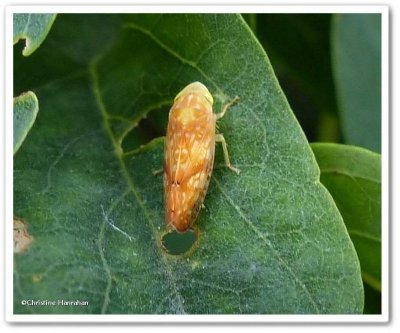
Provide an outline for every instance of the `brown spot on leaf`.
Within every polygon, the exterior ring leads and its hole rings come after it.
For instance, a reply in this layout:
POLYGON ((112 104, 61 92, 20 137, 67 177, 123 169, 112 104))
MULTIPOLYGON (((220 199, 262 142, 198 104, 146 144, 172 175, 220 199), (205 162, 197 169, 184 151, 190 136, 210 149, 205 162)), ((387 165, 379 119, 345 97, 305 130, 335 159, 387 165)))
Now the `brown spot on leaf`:
POLYGON ((31 236, 28 232, 28 227, 26 222, 20 218, 14 216, 13 227, 13 233, 14 253, 16 254, 21 253, 27 250, 31 244, 33 240, 33 236, 31 236))
POLYGON ((36 283, 40 282, 41 281, 43 277, 42 274, 38 273, 34 274, 32 277, 32 281, 36 283))

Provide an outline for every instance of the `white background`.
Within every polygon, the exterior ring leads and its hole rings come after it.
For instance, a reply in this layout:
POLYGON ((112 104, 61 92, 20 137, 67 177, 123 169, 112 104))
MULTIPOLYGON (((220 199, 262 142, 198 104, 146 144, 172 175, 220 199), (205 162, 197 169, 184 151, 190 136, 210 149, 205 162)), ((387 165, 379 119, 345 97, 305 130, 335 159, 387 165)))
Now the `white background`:
MULTIPOLYGON (((141 1, 108 1, 94 0, 66 1, 60 2, 44 0, 40 1, 2 1, 3 11, 1 18, 1 33, 0 38, 2 42, 1 62, 4 73, 6 68, 5 59, 5 7, 9 5, 86 5, 112 5, 111 10, 115 9, 115 5, 152 4, 207 4, 234 5, 232 4, 249 5, 253 4, 284 5, 389 5, 389 19, 390 23, 389 34, 389 53, 390 57, 389 68, 390 83, 389 92, 391 94, 389 102, 390 107, 389 126, 392 131, 390 142, 390 201, 393 205, 393 209, 390 213, 390 238, 391 242, 390 269, 391 290, 389 307, 390 322, 386 324, 341 324, 337 323, 317 324, 260 324, 254 325, 234 323, 229 325, 217 324, 184 325, 142 324, 118 324, 118 332, 147 332, 158 330, 165 332, 204 332, 217 332, 228 330, 233 333, 245 330, 276 332, 318 332, 322 330, 326 332, 341 331, 341 333, 359 331, 367 332, 396 331, 400 330, 400 296, 396 281, 400 281, 398 267, 399 243, 396 238, 400 236, 398 222, 400 217, 399 206, 399 189, 395 186, 400 183, 397 171, 400 167, 399 160, 399 149, 396 144, 400 142, 399 120, 400 105, 399 100, 400 91, 399 68, 400 54, 399 50, 400 36, 400 1, 396 0, 380 1, 354 1, 349 2, 325 1, 311 1, 305 2, 293 0, 289 2, 285 0, 281 1, 225 1, 221 0, 211 1, 141 1)), ((1 332, 45 332, 74 330, 100 333, 115 329, 113 324, 56 324, 9 324, 4 321, 5 308, 4 295, 4 270, 0 275, 0 309, 1 319, 0 324, 1 332)), ((5 210, 4 205, 5 196, 10 197, 12 193, 4 193, 4 147, 5 143, 4 126, 4 113, 11 110, 5 110, 4 89, 7 84, 3 73, 2 78, 2 110, 0 120, 0 147, 2 160, 0 164, 0 210, 3 214, 1 231, 1 239, 4 239, 5 210)), ((0 242, 0 258, 4 258, 4 242, 0 242)), ((13 46, 7 44, 8 48, 13 46)), ((389 135, 387 132, 382 135, 389 135)))

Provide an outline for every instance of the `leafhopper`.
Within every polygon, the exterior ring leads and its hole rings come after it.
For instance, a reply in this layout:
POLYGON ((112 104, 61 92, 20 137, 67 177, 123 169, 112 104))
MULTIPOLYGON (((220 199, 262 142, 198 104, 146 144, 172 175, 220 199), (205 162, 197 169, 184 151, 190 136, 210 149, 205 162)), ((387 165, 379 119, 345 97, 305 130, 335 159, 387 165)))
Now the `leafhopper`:
POLYGON ((226 166, 239 175, 239 170, 231 165, 226 142, 222 134, 216 134, 216 121, 224 116, 229 107, 238 101, 238 96, 222 108, 221 112, 217 114, 213 113, 213 97, 205 86, 199 82, 195 82, 188 85, 175 97, 173 106, 170 110, 165 146, 164 179, 165 222, 168 229, 174 229, 179 232, 184 232, 193 226, 206 195, 213 168, 216 142, 221 142, 226 166))

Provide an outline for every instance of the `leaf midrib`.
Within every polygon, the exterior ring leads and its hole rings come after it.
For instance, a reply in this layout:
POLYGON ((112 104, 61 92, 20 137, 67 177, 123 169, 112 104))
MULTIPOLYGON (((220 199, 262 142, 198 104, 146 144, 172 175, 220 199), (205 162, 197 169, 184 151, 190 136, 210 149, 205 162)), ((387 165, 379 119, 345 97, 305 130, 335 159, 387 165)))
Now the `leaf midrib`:
MULTIPOLYGON (((116 141, 112 133, 112 131, 108 122, 107 111, 102 99, 98 83, 98 80, 96 68, 96 60, 93 60, 90 64, 89 68, 90 70, 92 86, 99 109, 102 116, 105 129, 108 136, 114 147, 115 154, 120 164, 121 169, 127 182, 127 184, 136 201, 143 212, 144 215, 153 234, 155 239, 158 239, 157 229, 152 220, 149 213, 146 208, 143 201, 136 190, 135 186, 122 159, 121 148, 116 141)), ((176 278, 170 265, 165 256, 163 256, 162 250, 160 244, 156 243, 158 251, 159 259, 162 264, 165 268, 166 273, 168 274, 172 289, 180 302, 179 306, 185 313, 183 305, 182 295, 180 294, 176 278)), ((108 266, 106 259, 102 258, 106 271, 108 266)), ((103 305, 103 312, 104 314, 107 308, 103 305)), ((104 304, 106 304, 107 299, 106 298, 104 304)), ((108 274, 109 279, 112 278, 108 274)), ((107 293, 105 297, 108 298, 107 293)))

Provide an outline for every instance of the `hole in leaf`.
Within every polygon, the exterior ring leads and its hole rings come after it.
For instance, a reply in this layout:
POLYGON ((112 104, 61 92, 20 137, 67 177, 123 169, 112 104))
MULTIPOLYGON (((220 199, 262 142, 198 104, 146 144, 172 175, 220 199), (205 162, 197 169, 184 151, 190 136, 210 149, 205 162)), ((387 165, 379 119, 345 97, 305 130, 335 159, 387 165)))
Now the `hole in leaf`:
POLYGON ((136 149, 143 145, 147 144, 147 143, 155 138, 165 135, 168 117, 169 108, 164 106, 160 108, 156 109, 147 114, 145 118, 141 119, 138 125, 131 130, 125 137, 122 142, 121 146, 123 151, 126 152, 136 149))
POLYGON ((189 230, 184 233, 179 233, 175 230, 165 234, 162 238, 162 243, 165 249, 169 254, 174 255, 178 255, 183 254, 191 249, 197 239, 197 235, 194 230, 189 230))

